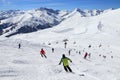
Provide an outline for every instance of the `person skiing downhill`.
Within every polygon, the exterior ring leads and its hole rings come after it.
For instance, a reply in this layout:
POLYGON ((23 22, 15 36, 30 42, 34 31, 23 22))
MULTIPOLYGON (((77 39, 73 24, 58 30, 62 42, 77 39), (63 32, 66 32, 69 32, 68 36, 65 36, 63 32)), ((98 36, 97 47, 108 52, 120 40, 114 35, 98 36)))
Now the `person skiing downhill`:
POLYGON ((45 54, 45 50, 44 52, 43 47, 40 52, 40 53, 43 58, 43 55, 46 59, 47 58, 45 54))
POLYGON ((88 55, 87 51, 84 56, 84 59, 86 59, 88 55))
POLYGON ((63 63, 64 69, 67 73, 69 69, 69 72, 72 72, 71 68, 69 66, 68 61, 72 62, 72 60, 66 57, 65 54, 63 54, 60 62, 59 65, 62 63, 63 63))

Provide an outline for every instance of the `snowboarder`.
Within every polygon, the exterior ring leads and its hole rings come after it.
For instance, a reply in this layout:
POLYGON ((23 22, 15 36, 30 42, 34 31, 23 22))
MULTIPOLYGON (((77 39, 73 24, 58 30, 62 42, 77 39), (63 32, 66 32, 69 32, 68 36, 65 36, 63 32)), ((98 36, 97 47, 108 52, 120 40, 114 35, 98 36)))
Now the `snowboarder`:
POLYGON ((67 73, 69 69, 69 72, 72 72, 71 68, 69 66, 68 61, 72 62, 72 60, 66 57, 65 54, 63 54, 60 62, 59 65, 62 63, 63 63, 64 68, 67 73))
POLYGON ((52 48, 52 53, 54 53, 54 48, 52 48))
POLYGON ((19 50, 21 48, 21 44, 19 42, 18 46, 19 50))
POLYGON ((84 59, 86 59, 88 55, 87 51, 84 56, 84 59))
POLYGON ((45 50, 44 52, 43 47, 40 52, 40 53, 43 58, 43 55, 46 59, 47 58, 45 54, 45 50))
POLYGON ((64 44, 66 49, 67 43, 66 41, 64 44))

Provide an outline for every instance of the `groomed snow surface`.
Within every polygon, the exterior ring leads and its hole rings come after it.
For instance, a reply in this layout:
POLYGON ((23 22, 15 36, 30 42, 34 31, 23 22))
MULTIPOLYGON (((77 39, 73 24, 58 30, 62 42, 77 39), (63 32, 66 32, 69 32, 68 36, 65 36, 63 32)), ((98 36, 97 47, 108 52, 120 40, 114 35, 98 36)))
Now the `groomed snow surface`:
POLYGON ((4 35, 0 37, 0 80, 120 80, 120 41, 120 22, 119 17, 120 19, 120 13, 119 15, 120 9, 113 11, 97 16, 93 17, 82 17, 77 13, 62 22, 58 25, 52 28, 44 30, 26 34, 21 34, 13 36, 9 38, 5 38, 4 35), (74 73, 65 72, 62 65, 58 65, 62 56, 62 54, 64 54, 72 60, 72 63, 69 63, 71 68, 72 69, 74 73), (39 54, 41 47, 45 50, 47 58, 41 57, 40 52, 39 54), (85 52, 91 53, 91 57, 87 57, 87 59, 83 59, 85 52), (64 48, 64 40, 68 39, 67 44, 67 48, 64 48), (52 54, 51 48, 55 48, 55 52, 53 53, 52 54), (21 43, 21 49, 18 49, 18 44, 21 43), (71 51, 71 55, 67 54, 70 49, 71 51), (89 45, 91 45, 91 48, 88 48, 89 45), (113 18, 117 18, 114 21, 113 18), (99 47, 100 45, 101 43, 101 47, 99 47), (77 52, 81 52, 80 54, 77 52), (81 75, 84 74, 84 76, 81 75))
POLYGON ((119 46, 113 46, 108 44, 101 41, 102 46, 99 48, 98 46, 100 45, 96 42, 99 42, 99 40, 95 40, 91 45, 93 47, 89 48, 88 49, 88 44, 87 42, 91 42, 91 40, 86 40, 85 42, 85 38, 83 41, 80 39, 76 40, 76 39, 68 41, 68 44, 66 50, 64 47, 64 42, 60 41, 52 42, 50 46, 50 43, 37 43, 28 41, 13 39, 3 39, 1 40, 0 41, 0 80, 120 80, 120 62, 119 46), (70 63, 70 66, 75 74, 65 72, 62 65, 58 65, 60 60, 62 56, 62 54, 66 54, 66 56, 70 58, 73 62, 74 63, 70 63), (39 52, 41 48, 44 48, 46 52, 47 59, 40 56, 39 52), (87 59, 83 59, 83 57, 86 51, 89 53, 91 53, 91 58, 87 57, 87 59), (55 52, 53 54, 51 50, 52 46, 53 47, 55 48, 55 52), (21 49, 18 49, 18 43, 21 43, 21 49), (68 50, 71 49, 71 55, 68 54, 68 50), (103 55, 107 57, 103 59, 103 55), (86 76, 81 76, 79 75, 83 74, 86 76), (81 53, 80 55, 78 52, 79 50, 81 53), (113 59, 112 57, 113 55, 113 59))

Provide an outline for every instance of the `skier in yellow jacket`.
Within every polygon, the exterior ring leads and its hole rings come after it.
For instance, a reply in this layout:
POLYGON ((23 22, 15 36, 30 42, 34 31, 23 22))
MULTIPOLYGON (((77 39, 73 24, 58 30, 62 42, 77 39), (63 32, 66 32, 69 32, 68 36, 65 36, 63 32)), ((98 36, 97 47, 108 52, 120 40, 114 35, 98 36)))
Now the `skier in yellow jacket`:
POLYGON ((69 69, 69 72, 72 72, 71 68, 69 66, 68 61, 72 62, 72 60, 66 57, 65 54, 63 54, 60 62, 59 65, 62 63, 63 63, 64 68, 67 73, 69 69))

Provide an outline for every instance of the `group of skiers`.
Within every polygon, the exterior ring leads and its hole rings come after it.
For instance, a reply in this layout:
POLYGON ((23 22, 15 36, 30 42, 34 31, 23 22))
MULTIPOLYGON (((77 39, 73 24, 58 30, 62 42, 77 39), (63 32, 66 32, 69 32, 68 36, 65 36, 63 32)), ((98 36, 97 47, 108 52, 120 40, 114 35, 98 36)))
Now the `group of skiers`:
MULTIPOLYGON (((73 61, 64 55, 66 54, 63 54, 59 64, 59 66, 62 62, 64 67, 64 68, 66 72, 72 72, 72 70, 69 66, 68 61, 72 62, 73 61)), ((45 54, 45 50, 42 48, 40 51, 41 57, 43 57, 47 58, 47 56, 45 54)), ((52 52, 54 52, 54 48, 52 48, 52 52)))
MULTIPOLYGON (((68 61, 72 62, 73 61, 64 55, 66 54, 63 54, 59 64, 59 66, 62 62, 64 67, 64 68, 66 72, 72 72, 72 70, 69 66, 68 61)), ((45 50, 42 48, 41 47, 40 53, 41 57, 43 57, 47 58, 45 50)), ((21 48, 21 44, 19 42, 18 47, 19 50, 21 48)), ((52 48, 52 53, 54 53, 54 48, 52 48)), ((66 48, 66 47, 65 46, 65 48, 66 48)))
MULTIPOLYGON (((68 61, 72 62, 73 61, 64 55, 66 54, 63 54, 61 59, 59 63, 59 66, 62 62, 63 64, 64 70, 67 72, 72 72, 72 70, 69 66, 68 61)), ((42 48, 41 47, 40 53, 41 57, 43 57, 47 58, 45 50, 42 48)), ((19 43, 18 45, 18 49, 20 49, 21 48, 21 44, 19 43)), ((88 55, 86 51, 84 58, 86 59, 87 55, 88 55)), ((50 49, 52 50, 52 53, 54 53, 54 48, 50 49)), ((67 44, 65 41, 65 49, 67 44)), ((71 51, 72 50, 69 50, 69 56, 71 51)))
MULTIPOLYGON (((59 63, 60 66, 62 62, 63 64, 64 70, 67 72, 72 72, 72 70, 69 65, 68 62, 68 61, 72 62, 73 61, 64 55, 66 54, 63 54, 61 59, 59 63)), ((40 53, 41 57, 43 57, 47 58, 45 50, 42 48, 41 47, 40 53)), ((91 53, 86 52, 85 51, 85 49, 84 47, 83 52, 84 52, 86 53, 84 55, 84 57, 82 58, 87 59, 88 56, 90 59, 91 53)), ((21 44, 19 42, 18 46, 19 50, 21 48, 21 44)), ((72 49, 71 49, 69 51, 68 49, 69 56, 71 53, 72 49)), ((51 48, 52 53, 54 53, 54 48, 51 48)), ((65 42, 64 45, 65 45, 64 48, 66 48, 67 42, 65 42)), ((77 53, 81 54, 80 50, 79 53, 77 50, 76 54, 77 53)), ((91 45, 89 45, 88 48, 91 48, 91 45)), ((99 47, 103 46, 101 45, 100 43, 99 47)), ((113 58, 113 56, 110 57, 113 58)), ((99 56, 100 56, 100 55, 99 54, 99 56)))
MULTIPOLYGON (((68 61, 72 62, 73 61, 69 58, 64 55, 66 54, 63 54, 59 64, 59 66, 62 62, 63 64, 64 70, 67 72, 72 72, 72 70, 69 66, 68 61)), ((42 58, 43 57, 47 58, 46 54, 45 56, 46 53, 44 49, 43 48, 40 50, 40 54, 42 58)), ((88 58, 86 57, 90 55, 86 52, 84 56, 84 59, 88 58)), ((52 48, 52 54, 54 52, 54 48, 52 48)), ((72 50, 69 50, 69 54, 70 56, 70 51, 72 50)))

